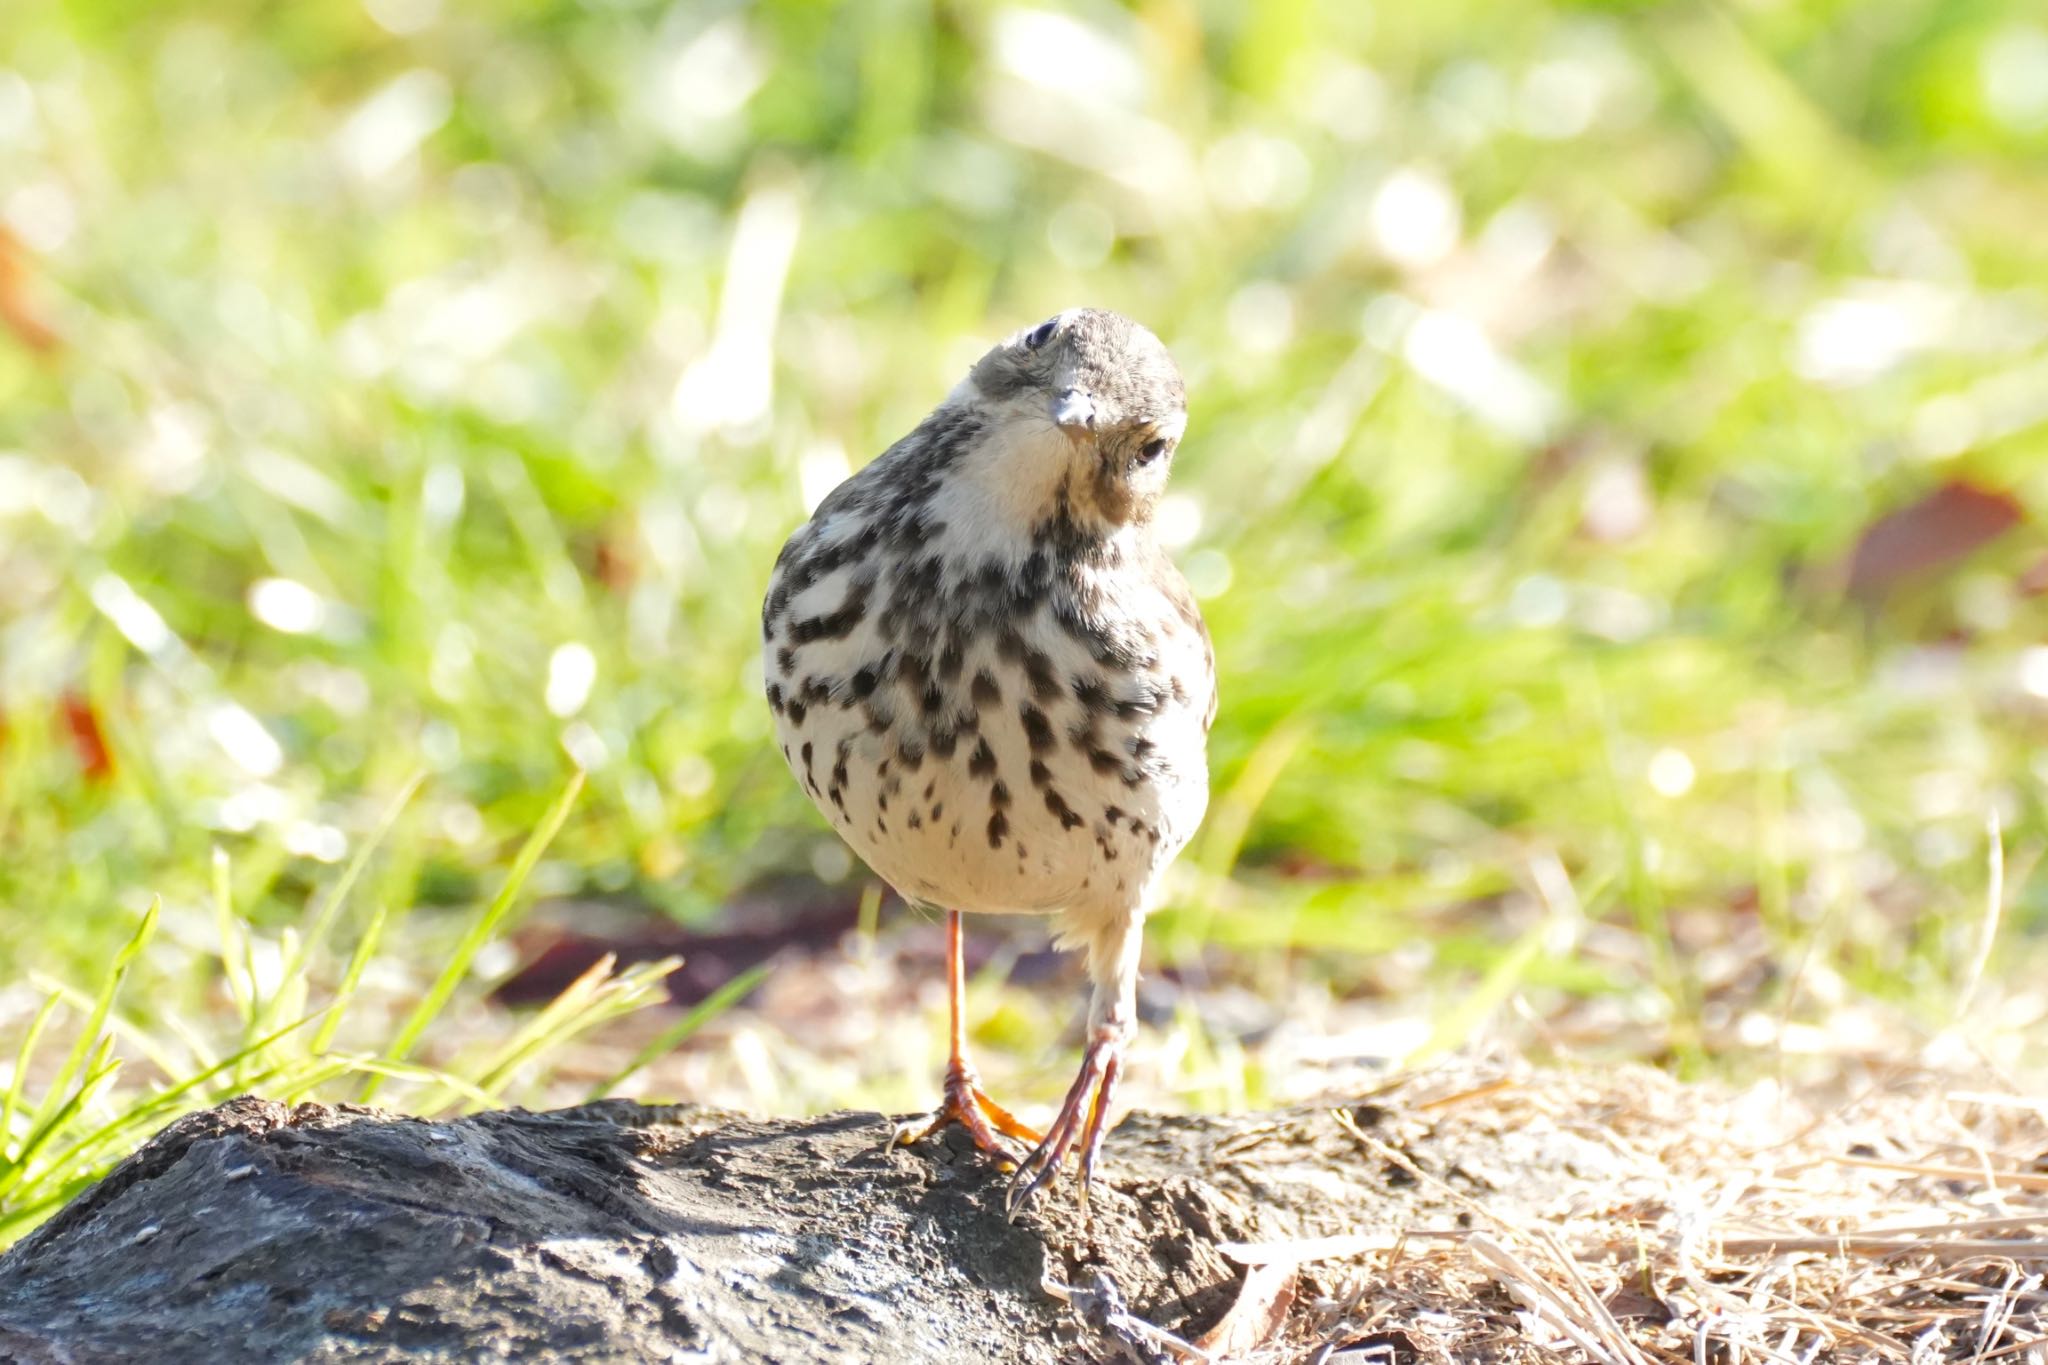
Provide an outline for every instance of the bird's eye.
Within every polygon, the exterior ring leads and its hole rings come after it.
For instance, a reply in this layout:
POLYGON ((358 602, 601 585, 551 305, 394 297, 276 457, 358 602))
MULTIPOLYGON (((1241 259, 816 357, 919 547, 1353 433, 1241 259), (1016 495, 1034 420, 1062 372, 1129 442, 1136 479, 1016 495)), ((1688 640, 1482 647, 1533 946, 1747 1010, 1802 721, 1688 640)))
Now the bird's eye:
POLYGON ((1027 349, 1035 351, 1045 345, 1057 331, 1060 320, 1056 317, 1042 323, 1031 331, 1023 340, 1027 349))
POLYGON ((1152 440, 1144 445, 1138 453, 1135 463, 1139 466, 1147 465, 1157 460, 1168 451, 1170 443, 1162 438, 1152 440))

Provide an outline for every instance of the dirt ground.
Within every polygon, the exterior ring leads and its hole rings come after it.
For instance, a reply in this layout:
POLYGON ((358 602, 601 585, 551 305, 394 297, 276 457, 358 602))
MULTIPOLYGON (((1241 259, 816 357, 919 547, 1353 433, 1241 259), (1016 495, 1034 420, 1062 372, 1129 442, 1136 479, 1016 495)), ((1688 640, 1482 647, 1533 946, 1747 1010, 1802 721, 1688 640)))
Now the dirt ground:
POLYGON ((1103 1179, 1085 1208, 1065 1184, 1012 1225, 1002 1214, 1005 1176, 955 1138, 890 1151, 883 1115, 762 1120, 713 1109, 614 1102, 541 1114, 508 1111, 434 1123, 359 1109, 240 1100, 179 1122, 0 1261, 0 1355, 32 1361, 532 1359, 1016 1361, 1312 1361, 1324 1365, 1435 1361, 1971 1361, 2048 1359, 2048 1122, 2031 1099, 1921 1074, 1877 1079, 1846 1100, 1806 1101, 1766 1085, 1736 1094, 1629 1067, 1591 1074, 1463 1064, 1405 1076, 1363 1095, 1234 1118, 1130 1115, 1110 1137, 1103 1179))

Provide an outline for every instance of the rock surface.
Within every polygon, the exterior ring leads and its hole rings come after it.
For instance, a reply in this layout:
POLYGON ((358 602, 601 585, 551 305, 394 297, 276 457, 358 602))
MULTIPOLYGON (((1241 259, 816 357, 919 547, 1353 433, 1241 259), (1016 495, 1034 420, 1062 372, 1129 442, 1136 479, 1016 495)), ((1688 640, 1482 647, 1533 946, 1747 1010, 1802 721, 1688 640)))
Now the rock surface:
MULTIPOLYGON (((0 1359, 68 1361, 664 1360, 691 1361, 1070 1361, 1162 1358, 1152 1327, 1193 1339, 1234 1313, 1246 1273, 1217 1250, 1219 1242, 1456 1223, 1457 1151, 1417 1154, 1450 1183, 1419 1182, 1357 1138, 1387 1112, 1369 1104, 1226 1118, 1128 1117, 1110 1137, 1095 1197, 1085 1211, 1064 1181, 1014 1224, 1003 1217, 1004 1176, 956 1137, 892 1152, 884 1116, 851 1112, 804 1120, 761 1120, 704 1108, 608 1102, 550 1113, 492 1112, 439 1123, 349 1106, 285 1105, 247 1097, 178 1121, 0 1260, 0 1359), (1130 1317, 1099 1297, 1065 1303, 1047 1284, 1115 1289, 1130 1317)), ((1576 1154, 1547 1144, 1514 1155, 1524 1179, 1563 1175, 1576 1154)))

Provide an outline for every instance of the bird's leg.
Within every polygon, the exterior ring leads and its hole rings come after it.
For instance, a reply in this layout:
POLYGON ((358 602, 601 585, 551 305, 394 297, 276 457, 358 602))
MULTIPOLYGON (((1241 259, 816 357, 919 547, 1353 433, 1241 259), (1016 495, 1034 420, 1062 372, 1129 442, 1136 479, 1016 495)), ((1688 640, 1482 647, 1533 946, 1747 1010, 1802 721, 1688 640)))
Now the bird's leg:
POLYGON ((1110 1112, 1122 1067, 1123 1054, 1135 1032, 1135 993, 1141 927, 1135 916, 1104 929, 1090 946, 1090 973, 1096 979, 1090 1007, 1088 1040, 1079 1072, 1041 1142, 1017 1170, 1006 1201, 1008 1214, 1013 1220, 1054 1177, 1070 1151, 1079 1141, 1081 1193, 1085 1201, 1106 1130, 1110 1125, 1110 1112))
POLYGON ((957 1121, 966 1131, 977 1148, 1005 1163, 1014 1163, 1014 1155, 996 1138, 997 1133, 1029 1143, 1039 1143, 1041 1136, 986 1095, 966 1054, 965 983, 961 914, 948 910, 948 989, 951 1027, 949 1057, 942 1102, 927 1120, 908 1122, 897 1127, 891 1145, 907 1145, 918 1141, 957 1121))

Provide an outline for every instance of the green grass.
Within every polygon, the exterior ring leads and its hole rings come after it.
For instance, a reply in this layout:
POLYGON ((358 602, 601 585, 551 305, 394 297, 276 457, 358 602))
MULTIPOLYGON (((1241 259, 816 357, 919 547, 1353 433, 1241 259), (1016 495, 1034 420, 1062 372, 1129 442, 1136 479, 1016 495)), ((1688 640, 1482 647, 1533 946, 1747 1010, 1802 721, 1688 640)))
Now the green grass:
MULTIPOLYGON (((381 943, 382 913, 369 919, 338 983, 316 1007, 310 967, 316 946, 375 842, 340 876, 302 937, 287 930, 279 939, 288 956, 268 991, 248 969, 250 930, 228 907, 222 922, 230 927, 215 965, 230 987, 241 1022, 240 1047, 216 1060, 189 1039, 190 1061, 166 1060, 145 1034, 135 1047, 156 1066, 157 1082, 105 1105, 122 1067, 111 1023, 132 967, 155 936, 162 905, 153 900, 88 999, 54 987, 29 1022, 0 1107, 0 1242, 10 1241, 73 1196, 162 1123, 181 1113, 251 1091, 289 1102, 357 1081, 361 1100, 372 1099, 387 1080, 406 1084, 406 1108, 424 1114, 496 1103, 520 1074, 607 1021, 664 999, 663 979, 677 962, 666 958, 616 971, 612 958, 602 959, 502 1040, 445 1068, 418 1065, 411 1057, 419 1038, 440 1019, 456 984, 475 971, 477 954, 519 898, 533 867, 566 818, 583 783, 576 777, 516 854, 496 896, 473 916, 429 989, 380 1048, 355 1052, 332 1045, 367 961, 381 943), (73 1046, 34 1101, 30 1094, 44 1028, 62 1003, 84 1010, 73 1046)), ((661 1041, 672 1047, 745 988, 740 987, 711 1000, 664 1031, 661 1041)), ((658 1054, 652 1048, 610 1079, 622 1083, 658 1054)))
MULTIPOLYGON (((2048 245, 2048 28, 2020 1, 1668 5, 1080 6, 1081 31, 996 8, 766 3, 741 11, 553 0, 292 4, 20 0, 0 25, 0 205, 23 275, 4 295, 60 338, 48 352, 0 335, 0 1056, 0 1237, 15 1235, 164 1119, 239 1089, 441 1108, 537 1093, 563 1041, 653 997, 652 967, 591 977, 479 1044, 475 1013, 524 904, 570 893, 631 897, 698 924, 763 875, 810 867, 830 841, 769 745, 755 666, 758 590, 809 489, 907 430, 991 337, 1082 300, 1126 309, 1166 336, 1188 371, 1194 410, 1173 519, 1223 667, 1213 812, 1152 938, 1154 962, 1280 992, 1403 989, 1430 1023, 1423 1054, 1586 1007, 1629 1021, 1612 1045, 1697 1069, 1737 1065, 1744 1018, 1819 1026, 1863 1003, 1922 1040, 1955 1028, 2005 1066, 2037 1068, 2048 662, 2040 516, 2048 509, 2048 245), (1873 605, 1844 597, 1839 567, 1872 519, 1953 478, 2010 494, 2029 522, 1873 605), (1987 915, 1987 817, 2003 822, 2003 898, 1987 915), (112 756, 103 769, 77 734, 89 715, 112 756)), ((1257 1096, 1257 1075, 1197 1098, 1257 1096)))

